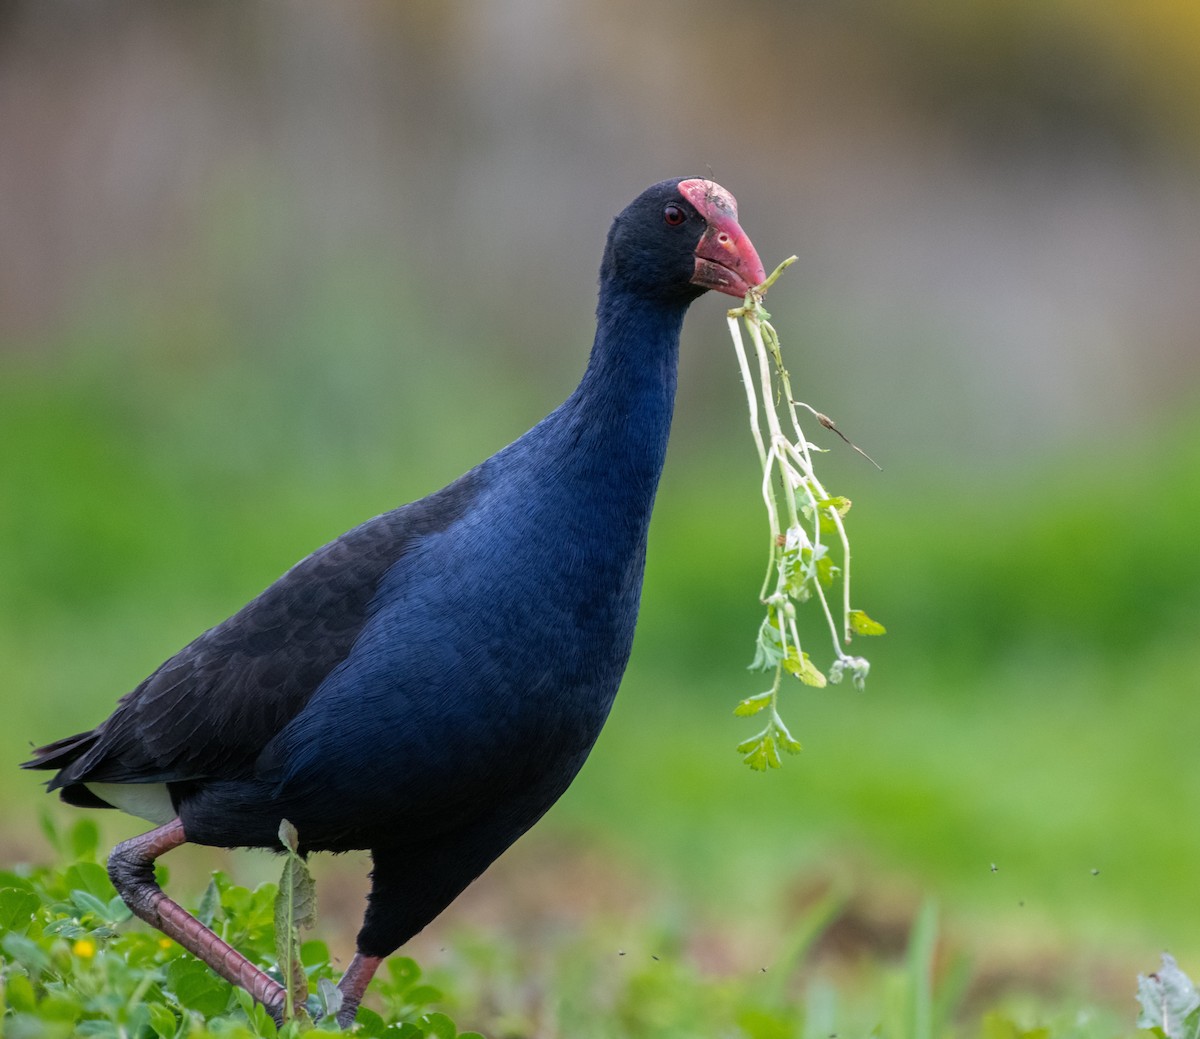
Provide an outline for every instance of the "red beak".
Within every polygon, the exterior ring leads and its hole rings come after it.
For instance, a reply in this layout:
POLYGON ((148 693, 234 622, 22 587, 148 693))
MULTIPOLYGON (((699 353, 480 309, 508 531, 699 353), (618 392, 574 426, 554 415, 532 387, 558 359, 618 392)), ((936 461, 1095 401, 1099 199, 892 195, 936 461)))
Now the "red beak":
POLYGON ((753 245, 738 223, 736 199, 725 189, 710 180, 692 179, 679 182, 678 191, 707 221, 708 227, 695 249, 696 263, 691 283, 741 298, 752 288, 765 280, 766 272, 753 245))

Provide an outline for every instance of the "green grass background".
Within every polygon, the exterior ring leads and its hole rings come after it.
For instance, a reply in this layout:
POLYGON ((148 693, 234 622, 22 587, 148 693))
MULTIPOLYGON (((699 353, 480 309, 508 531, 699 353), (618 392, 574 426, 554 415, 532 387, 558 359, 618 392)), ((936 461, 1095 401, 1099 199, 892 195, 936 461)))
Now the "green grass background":
MULTIPOLYGON (((744 669, 751 655, 764 546, 756 470, 731 357, 726 381, 693 385, 688 350, 726 349, 720 305, 703 300, 689 320, 677 433, 660 493, 636 652, 612 719, 582 776, 542 826, 512 853, 522 863, 581 847, 653 894, 647 917, 709 923, 777 956, 814 890, 838 889, 904 927, 923 899, 937 899, 945 936, 983 962, 1018 964, 1098 1000, 1132 1004, 1132 972, 1110 990, 1096 971, 1153 969, 1160 949, 1174 950, 1186 970, 1200 965, 1200 907, 1194 874, 1200 858, 1200 644, 1200 557, 1195 546, 1200 500, 1200 428, 1186 407, 1105 443, 1058 445, 1038 462, 929 463, 936 447, 863 444, 885 464, 880 474, 831 441, 826 486, 851 498, 857 604, 888 625, 887 637, 861 644, 875 665, 866 690, 790 688, 785 713, 807 750, 775 774, 751 774, 732 750, 753 723, 730 712, 761 680, 744 669)), ((289 310, 264 314, 254 341, 221 308, 192 305, 110 307, 101 292, 54 347, 8 354, 0 383, 0 667, 4 689, 0 834, 11 860, 45 855, 36 820, 53 802, 16 766, 31 746, 93 725, 158 662, 243 603, 301 556, 365 517, 434 489, 532 424, 566 392, 587 348, 586 335, 558 349, 533 381, 504 349, 481 349, 497 332, 420 303, 361 263, 289 310)), ((796 384, 821 346, 786 305, 778 321, 796 384)), ((104 835, 114 840, 137 825, 107 816, 104 835)))

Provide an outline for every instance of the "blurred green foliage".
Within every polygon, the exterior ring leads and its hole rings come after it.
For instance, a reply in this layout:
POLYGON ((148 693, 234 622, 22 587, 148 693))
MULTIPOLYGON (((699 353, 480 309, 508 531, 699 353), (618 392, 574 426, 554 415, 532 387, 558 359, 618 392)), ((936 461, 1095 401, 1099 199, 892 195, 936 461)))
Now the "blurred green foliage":
MULTIPOLYGON (((541 981, 531 979, 526 960, 497 939, 460 936, 431 973, 406 956, 393 956, 375 978, 356 1020, 355 1034, 393 1039, 481 1039, 479 1032, 461 1032, 446 1011, 483 1022, 492 1037, 568 1035, 579 1039, 690 1039, 698 1034, 763 1039, 809 1039, 836 1034, 870 1034, 883 1039, 926 1039, 955 1034, 981 1035, 986 1039, 1100 1039, 1115 1033, 1114 1017, 1087 1005, 1070 1015, 1052 1015, 1033 1033, 1021 1008, 972 1008, 967 997, 971 965, 941 949, 935 905, 923 905, 892 963, 872 957, 839 976, 800 971, 819 943, 846 913, 846 901, 835 894, 820 900, 787 928, 787 945, 766 965, 714 979, 698 969, 675 933, 642 922, 629 949, 604 947, 610 936, 552 937, 542 949, 548 965, 541 981)), ((65 830, 47 827, 59 864, 0 871, 0 1026, 11 1039, 65 1039, 72 1036, 155 1039, 219 1036, 293 1039, 315 1027, 303 1017, 278 1029, 261 1006, 157 933, 134 923, 97 860, 96 827, 84 819, 65 830)), ((195 909, 195 914, 266 970, 274 970, 275 929, 280 923, 276 885, 239 886, 217 871, 195 909)), ((299 947, 299 986, 312 990, 331 985, 331 954, 323 941, 308 940, 299 947)), ((1167 1009, 1154 1007, 1155 985, 1140 977, 1140 996, 1161 1024, 1167 1009)), ((319 1019, 315 1030, 338 1032, 333 1020, 319 1019)), ((310 994, 308 1008, 317 1017, 321 1000, 310 994)))
MULTIPOLYGON (((837 485, 851 497, 858 586, 892 632, 874 647, 870 690, 788 688, 784 705, 807 749, 783 775, 751 775, 732 751, 740 723, 729 712, 744 690, 757 622, 763 540, 753 447, 741 426, 673 449, 654 522, 642 621, 625 689, 591 762, 524 854, 553 846, 554 834, 584 835, 636 869, 686 915, 719 910, 775 943, 788 927, 780 908, 799 884, 830 882, 912 912, 926 893, 943 901, 945 933, 973 948, 1024 949, 1073 942, 1077 954, 1055 964, 1065 983, 1085 985, 1096 960, 1141 963, 1165 944, 1184 952, 1200 924, 1189 865, 1200 859, 1200 775, 1194 770, 1200 570, 1191 520, 1200 505, 1200 440, 1193 420, 1178 418, 1127 442, 1088 446, 1024 470, 930 472, 898 450, 881 475, 831 444, 837 485)), ((302 555, 365 517, 438 487, 537 419, 557 401, 502 362, 444 340, 445 328, 365 275, 311 296, 271 336, 235 352, 203 312, 93 322, 56 352, 7 362, 0 390, 0 660, 7 692, 1 796, 6 843, 30 850, 43 800, 35 777, 14 769, 30 745, 96 724, 121 694, 199 631, 229 614, 302 555)), ((783 344, 794 375, 804 367, 783 344)), ((698 308, 689 329, 712 317, 698 308)))
MULTIPOLYGON (((0 872, 0 1029, 12 1039, 65 1039, 76 1036, 158 1039, 215 1035, 291 1039, 312 1024, 295 1022, 278 1029, 262 1007, 163 936, 147 929, 122 927, 131 914, 113 888, 103 866, 97 863, 98 835, 93 824, 83 820, 62 833, 50 824, 46 833, 68 865, 0 872)), ((406 1039, 482 1039, 477 1033, 459 1032, 450 1018, 431 1007, 444 1001, 440 990, 422 980, 420 967, 409 958, 395 956, 381 973, 372 993, 383 1012, 361 1009, 357 1035, 406 1039)), ((215 872, 195 914, 264 968, 274 966, 277 888, 268 882, 249 890, 215 872)), ((297 968, 312 984, 331 983, 330 954, 323 941, 308 941, 298 948, 297 968)), ((319 1030, 339 1031, 331 1020, 319 1030)))

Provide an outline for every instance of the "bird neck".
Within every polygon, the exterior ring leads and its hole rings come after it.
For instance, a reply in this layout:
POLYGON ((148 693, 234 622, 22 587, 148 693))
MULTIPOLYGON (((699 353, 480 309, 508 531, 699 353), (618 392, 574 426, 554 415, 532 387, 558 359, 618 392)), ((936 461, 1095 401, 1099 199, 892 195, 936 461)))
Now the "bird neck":
POLYGON ((581 463, 584 455, 592 455, 595 466, 629 493, 646 495, 646 505, 651 504, 665 455, 675 399, 680 332, 688 303, 664 305, 661 301, 647 301, 627 294, 602 291, 597 312, 597 332, 587 367, 579 386, 564 407, 572 427, 573 452, 581 463))
POLYGON ((679 340, 686 304, 667 308, 601 291, 595 343, 581 382, 564 403, 525 435, 483 465, 503 478, 494 484, 494 502, 504 512, 507 535, 522 542, 542 543, 549 532, 571 545, 559 560, 571 560, 593 573, 607 562, 620 563, 643 558, 649 520, 665 456, 674 403, 679 340))

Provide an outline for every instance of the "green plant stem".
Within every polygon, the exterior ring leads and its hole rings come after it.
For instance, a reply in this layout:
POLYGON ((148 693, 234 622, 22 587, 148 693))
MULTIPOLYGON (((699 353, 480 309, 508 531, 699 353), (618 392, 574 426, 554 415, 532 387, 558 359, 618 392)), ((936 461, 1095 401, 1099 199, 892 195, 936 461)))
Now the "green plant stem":
POLYGON ((809 685, 823 686, 827 680, 802 649, 796 618, 796 604, 817 597, 832 643, 835 661, 829 677, 837 683, 848 668, 860 688, 869 667, 865 659, 848 656, 843 648, 857 632, 882 634, 883 628, 850 607, 850 546, 842 516, 850 501, 830 495, 816 475, 813 460, 814 447, 803 435, 797 408, 806 407, 827 429, 836 427, 812 408, 795 400, 777 334, 762 303, 765 292, 796 258, 792 257, 780 264, 762 284, 748 292, 742 306, 728 311, 727 320, 746 395, 751 432, 763 471, 761 492, 768 516, 769 552, 760 598, 767 610, 753 667, 776 672, 770 689, 738 704, 740 715, 768 711, 768 724, 757 736, 739 746, 752 768, 779 767, 779 746, 794 753, 800 747, 784 726, 777 707, 782 678, 785 669, 809 685), (840 566, 835 566, 822 539, 822 521, 828 517, 841 548, 840 566), (843 581, 840 623, 825 588, 839 578, 843 581), (756 356, 751 362, 741 326, 745 326, 756 356), (778 408, 781 401, 786 408, 787 433, 778 408))
MULTIPOLYGON (((780 554, 778 540, 781 534, 778 502, 774 488, 776 474, 783 487, 789 530, 802 530, 796 506, 793 482, 794 476, 806 485, 816 501, 826 501, 831 497, 815 474, 808 442, 800 425, 788 373, 783 363, 778 337, 762 304, 762 295, 797 257, 783 261, 741 308, 730 309, 727 318, 746 389, 752 432, 764 470, 763 493, 768 512, 772 542, 767 571, 761 596, 765 599, 770 588, 772 574, 777 571, 780 554), (795 436, 794 442, 784 434, 776 409, 770 404, 774 389, 771 367, 772 360, 795 436), (744 322, 754 345, 757 362, 759 391, 754 391, 739 322, 744 322), (771 448, 766 448, 760 427, 758 400, 760 392, 771 448), (795 468, 787 463, 788 455, 795 462, 795 468)), ((814 588, 831 633, 835 656, 845 658, 841 643, 851 641, 849 585, 850 549, 841 516, 835 508, 821 508, 814 505, 812 531, 807 544, 814 552, 821 543, 820 520, 822 512, 833 521, 842 545, 843 619, 840 630, 821 584, 817 581, 814 588)))

